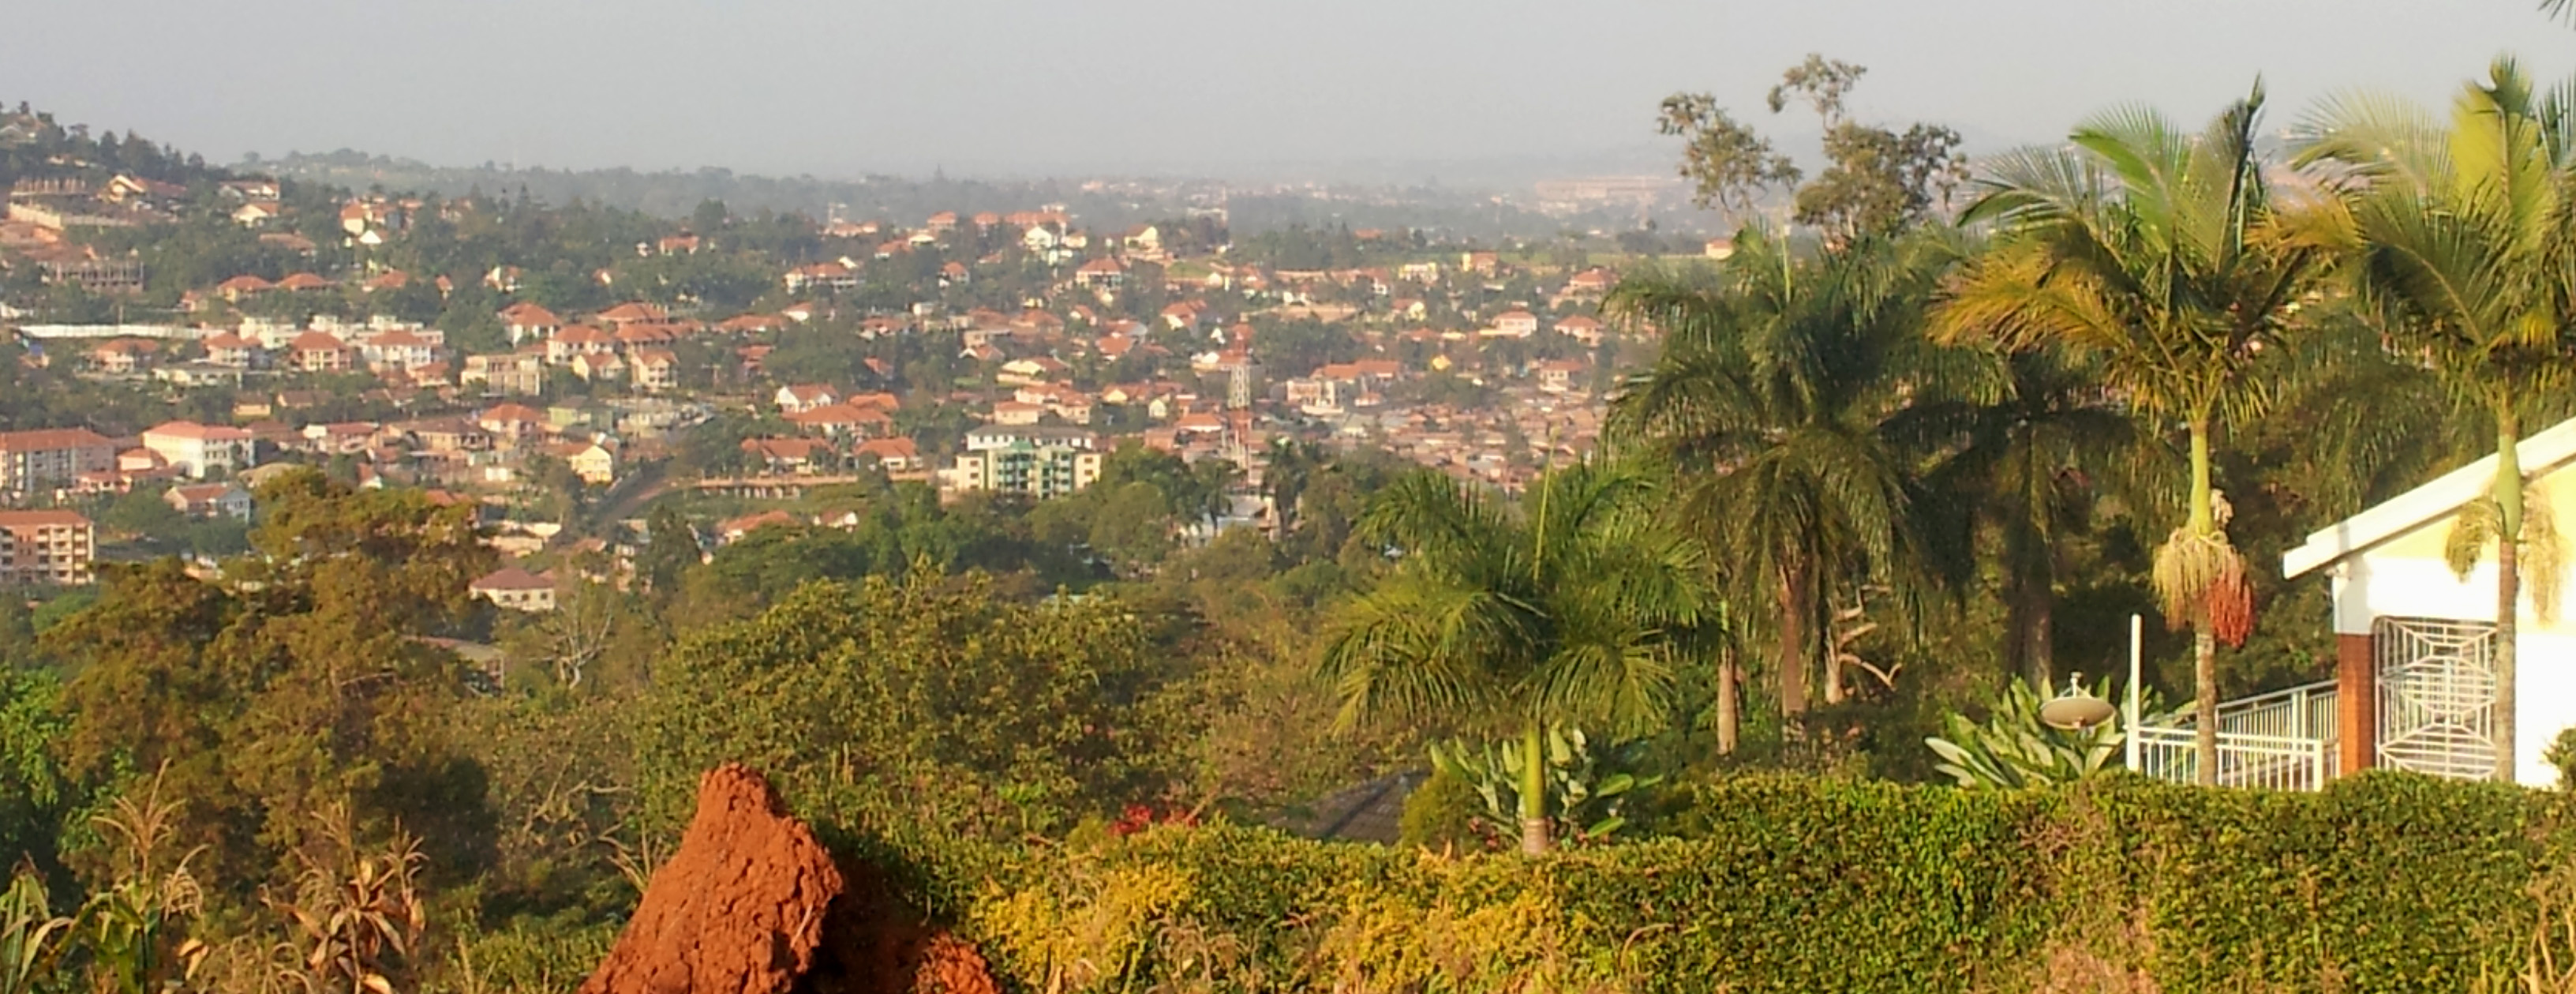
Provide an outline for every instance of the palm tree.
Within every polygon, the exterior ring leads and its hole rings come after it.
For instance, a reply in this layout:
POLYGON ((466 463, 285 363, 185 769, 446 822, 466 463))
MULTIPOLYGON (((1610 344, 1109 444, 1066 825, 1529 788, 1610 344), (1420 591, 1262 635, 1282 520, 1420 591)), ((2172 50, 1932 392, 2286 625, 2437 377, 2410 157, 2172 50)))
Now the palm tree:
MULTIPOLYGON (((1464 722, 1505 727, 1520 738, 1526 756, 1538 757, 1546 728, 1557 722, 1637 728, 1660 718, 1671 684, 1674 648, 1710 607, 1701 580, 1708 566, 1698 546, 1659 526, 1653 482, 1629 470, 1583 463, 1544 474, 1516 508, 1428 470, 1402 478, 1374 499, 1361 524, 1362 535, 1401 557, 1386 581, 1341 609, 1326 644, 1322 670, 1340 698, 1346 723, 1372 717, 1464 722)), ((1523 852, 1539 853, 1551 847, 1542 762, 1525 764, 1519 789, 1523 852)))
POLYGON ((2073 148, 2019 151, 1995 162, 1963 220, 1997 223, 2001 234, 1949 284, 1933 315, 1934 336, 1946 342, 1988 341, 2018 350, 2058 344, 2100 371, 2104 385, 2143 414, 2183 423, 2189 446, 2188 518, 2156 552, 2155 585, 2170 623, 2192 625, 2199 779, 2214 784, 2217 769, 2215 645, 2220 634, 2240 642, 2252 616, 2242 557, 2229 545, 2213 484, 2211 446, 2217 430, 2262 408, 2268 383, 2250 374, 2267 342, 2283 334, 2326 259, 2320 240, 2275 206, 2252 141, 2264 97, 2259 82, 2250 95, 2226 108, 2198 135, 2183 132, 2153 111, 2132 108, 2098 116, 2073 131, 2073 148))
POLYGON ((1995 537, 1994 553, 2005 612, 2002 652, 2006 670, 2024 675, 2033 687, 2054 687, 2054 610, 2063 542, 2082 529, 2095 494, 2124 492, 2147 451, 2148 433, 2101 385, 2097 372, 2061 348, 2043 348, 1999 357, 2008 377, 2008 392, 1997 402, 1977 406, 1969 415, 1960 447, 1932 473, 1931 488, 1974 510, 1958 523, 1995 537))
POLYGON ((1295 528, 1298 502, 1316 474, 1328 466, 1332 458, 1330 450, 1318 443, 1282 438, 1272 440, 1263 471, 1263 483, 1273 505, 1274 540, 1285 544, 1295 528))
POLYGON ((2324 208, 2349 236, 2344 245, 2359 297, 2402 353, 2419 356, 2448 392, 2492 416, 2497 466, 2489 498, 2457 518, 2452 538, 2453 566, 2465 576, 2490 542, 2497 560, 2494 739, 2496 777, 2514 777, 2519 589, 2527 571, 2533 580, 2534 607, 2546 617, 2556 608, 2558 539, 2545 514, 2532 514, 2517 453, 2525 416, 2576 382, 2576 360, 2568 328, 2576 318, 2576 81, 2544 98, 2511 59, 2498 59, 2485 82, 2465 85, 2447 126, 2404 102, 2362 97, 2330 101, 2315 115, 2302 160, 2338 166, 2338 197, 2324 208))
POLYGON ((1920 332, 1921 311, 1944 251, 1925 240, 1863 239, 1844 247, 1802 253, 1776 238, 1747 231, 1712 283, 1676 273, 1649 273, 1623 280, 1604 303, 1606 313, 1662 331, 1665 348, 1653 366, 1629 380, 1610 408, 1611 438, 1646 445, 1684 474, 1683 515, 1720 561, 1734 564, 1733 595, 1743 603, 1768 603, 1778 642, 1775 675, 1781 714, 1794 727, 1808 710, 1808 671, 1821 668, 1826 703, 1840 702, 1844 686, 1828 634, 1828 607, 1836 594, 1881 585, 1910 597, 1930 587, 1929 559, 1918 520, 1918 474, 1934 444, 1956 435, 1955 411, 1940 401, 1976 383, 1993 395, 1991 367, 1966 350, 1933 349, 1920 332))

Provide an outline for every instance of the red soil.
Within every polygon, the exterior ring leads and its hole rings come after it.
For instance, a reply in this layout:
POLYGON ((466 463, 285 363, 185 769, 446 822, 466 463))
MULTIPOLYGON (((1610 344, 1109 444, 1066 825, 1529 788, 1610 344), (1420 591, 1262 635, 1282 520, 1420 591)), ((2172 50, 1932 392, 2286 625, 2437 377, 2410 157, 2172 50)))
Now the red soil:
POLYGON ((703 777, 695 816, 677 852, 652 878, 637 912, 605 961, 579 990, 589 994, 998 994, 985 962, 970 944, 924 924, 866 866, 841 867, 805 824, 788 814, 765 777, 730 763, 703 777))

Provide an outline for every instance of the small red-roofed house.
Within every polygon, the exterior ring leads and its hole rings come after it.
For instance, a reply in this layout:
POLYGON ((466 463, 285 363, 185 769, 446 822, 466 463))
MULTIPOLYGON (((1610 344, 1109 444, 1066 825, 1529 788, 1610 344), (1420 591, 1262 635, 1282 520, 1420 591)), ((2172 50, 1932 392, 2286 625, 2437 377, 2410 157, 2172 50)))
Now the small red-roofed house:
POLYGON ((841 402, 857 408, 882 410, 890 413, 901 409, 901 399, 891 392, 855 393, 845 396, 841 402))
POLYGON ((1127 267, 1114 258, 1103 257, 1089 261, 1077 268, 1074 278, 1077 285, 1097 289, 1114 289, 1122 286, 1127 276, 1127 267))
POLYGON ((1565 393, 1579 388, 1583 376, 1590 368, 1588 363, 1577 359, 1561 359, 1541 362, 1536 366, 1536 377, 1542 391, 1553 393, 1565 393))
POLYGON ((835 260, 795 267, 787 271, 781 281, 789 293, 799 293, 811 288, 838 290, 856 289, 860 282, 856 271, 847 264, 835 260))
POLYGON ((194 518, 226 517, 243 521, 249 520, 252 513, 252 500, 250 494, 238 486, 228 483, 203 484, 175 486, 164 492, 164 500, 182 514, 194 518))
POLYGON ((798 437, 794 438, 747 438, 739 445, 742 451, 760 461, 766 472, 806 475, 817 472, 834 451, 831 444, 824 439, 798 437))
POLYGON ((621 324, 635 322, 659 322, 667 320, 667 312, 659 306, 641 302, 629 302, 618 305, 600 313, 598 320, 613 324, 621 324))
POLYGON ((534 438, 541 434, 548 422, 543 412, 529 406, 515 403, 500 403, 477 414, 476 423, 505 445, 514 445, 534 438))
POLYGON ((562 328, 562 321, 554 313, 539 305, 529 302, 519 302, 501 311, 498 315, 509 335, 510 341, 515 345, 525 340, 550 338, 562 328))
POLYGON ((312 373, 349 371, 356 366, 355 351, 340 339, 324 332, 308 330, 298 335, 288 343, 287 351, 290 363, 297 370, 312 373))
POLYGON ((644 347, 631 352, 630 371, 634 385, 641 390, 658 392, 676 389, 679 385, 679 357, 673 349, 661 347, 644 347))
POLYGON ((871 459, 888 472, 908 472, 920 468, 921 464, 916 443, 910 438, 890 437, 869 440, 860 444, 854 451, 853 456, 860 459, 871 459))
POLYGON ((256 295, 274 289, 276 285, 258 276, 246 274, 227 279, 215 287, 215 293, 228 301, 237 303, 247 297, 256 295))
POLYGON ((838 402, 841 393, 828 385, 808 383, 781 386, 772 399, 782 415, 790 415, 813 410, 838 402))
POLYGON ((408 330, 398 328, 374 335, 360 344, 359 351, 370 369, 378 372, 406 371, 435 361, 437 349, 428 340, 408 330))
POLYGON ((873 408, 859 408, 844 404, 829 404, 814 409, 787 415, 784 419, 805 432, 835 437, 859 436, 870 437, 889 433, 892 428, 892 416, 885 411, 873 408))
POLYGON ((582 352, 575 355, 566 365, 573 374, 588 382, 622 382, 628 377, 629 365, 614 351, 601 352, 582 352))
POLYGON ((567 365, 577 356, 615 353, 616 341, 605 332, 587 325, 574 325, 560 329, 546 343, 546 362, 555 365, 567 365))
POLYGON ((1496 316, 1491 327, 1482 330, 1480 334, 1486 337, 1526 338, 1536 334, 1539 326, 1538 317, 1528 311, 1515 309, 1496 316))
POLYGON ((504 609, 532 612, 554 611, 556 607, 556 581, 551 575, 534 573, 512 565, 481 577, 469 584, 469 596, 485 599, 504 609))
POLYGON ((794 527, 801 523, 797 517, 786 511, 773 509, 725 521, 719 524, 716 530, 721 544, 731 544, 762 528, 775 527, 794 527))

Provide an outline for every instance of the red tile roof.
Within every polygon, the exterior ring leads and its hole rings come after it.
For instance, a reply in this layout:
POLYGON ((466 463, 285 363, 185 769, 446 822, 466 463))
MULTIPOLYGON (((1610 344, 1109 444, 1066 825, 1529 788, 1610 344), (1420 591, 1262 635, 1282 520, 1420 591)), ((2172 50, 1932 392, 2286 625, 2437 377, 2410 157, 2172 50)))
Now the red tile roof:
POLYGON ((180 420, 165 423, 146 430, 143 435, 214 441, 245 441, 253 436, 246 430, 224 426, 210 426, 192 421, 180 420))
POLYGON ((0 529, 14 530, 28 528, 71 526, 77 527, 90 526, 90 520, 77 512, 65 510, 17 510, 13 511, 0 511, 0 529))
POLYGON ((0 432, 0 452, 45 451, 78 448, 111 448, 114 444, 110 439, 84 428, 43 429, 7 432, 0 432))

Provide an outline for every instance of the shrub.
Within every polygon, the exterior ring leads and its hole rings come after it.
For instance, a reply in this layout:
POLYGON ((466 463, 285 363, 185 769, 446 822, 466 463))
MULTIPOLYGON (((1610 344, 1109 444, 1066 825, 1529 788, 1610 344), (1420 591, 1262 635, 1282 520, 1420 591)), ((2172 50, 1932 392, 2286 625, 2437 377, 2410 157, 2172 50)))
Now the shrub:
POLYGON ((1311 842, 1256 829, 1164 827, 1088 845, 1024 850, 1004 861, 987 852, 877 843, 877 851, 938 882, 964 932, 986 944, 1007 983, 1032 991, 1121 989, 1423 991, 2028 991, 2073 973, 2169 993, 2240 991, 2454 991, 2523 969, 2537 924, 2528 889, 2570 860, 2571 836, 2561 795, 2372 772, 2315 794, 2215 791, 2148 783, 2126 776, 2052 790, 1986 791, 1761 777, 1683 787, 1669 837, 1530 858, 1311 842))
POLYGON ((1406 798, 1399 820, 1399 841, 1403 846, 1474 851, 1490 848, 1488 835, 1479 831, 1479 820, 1488 808, 1474 785, 1465 778, 1436 769, 1423 785, 1406 798))

